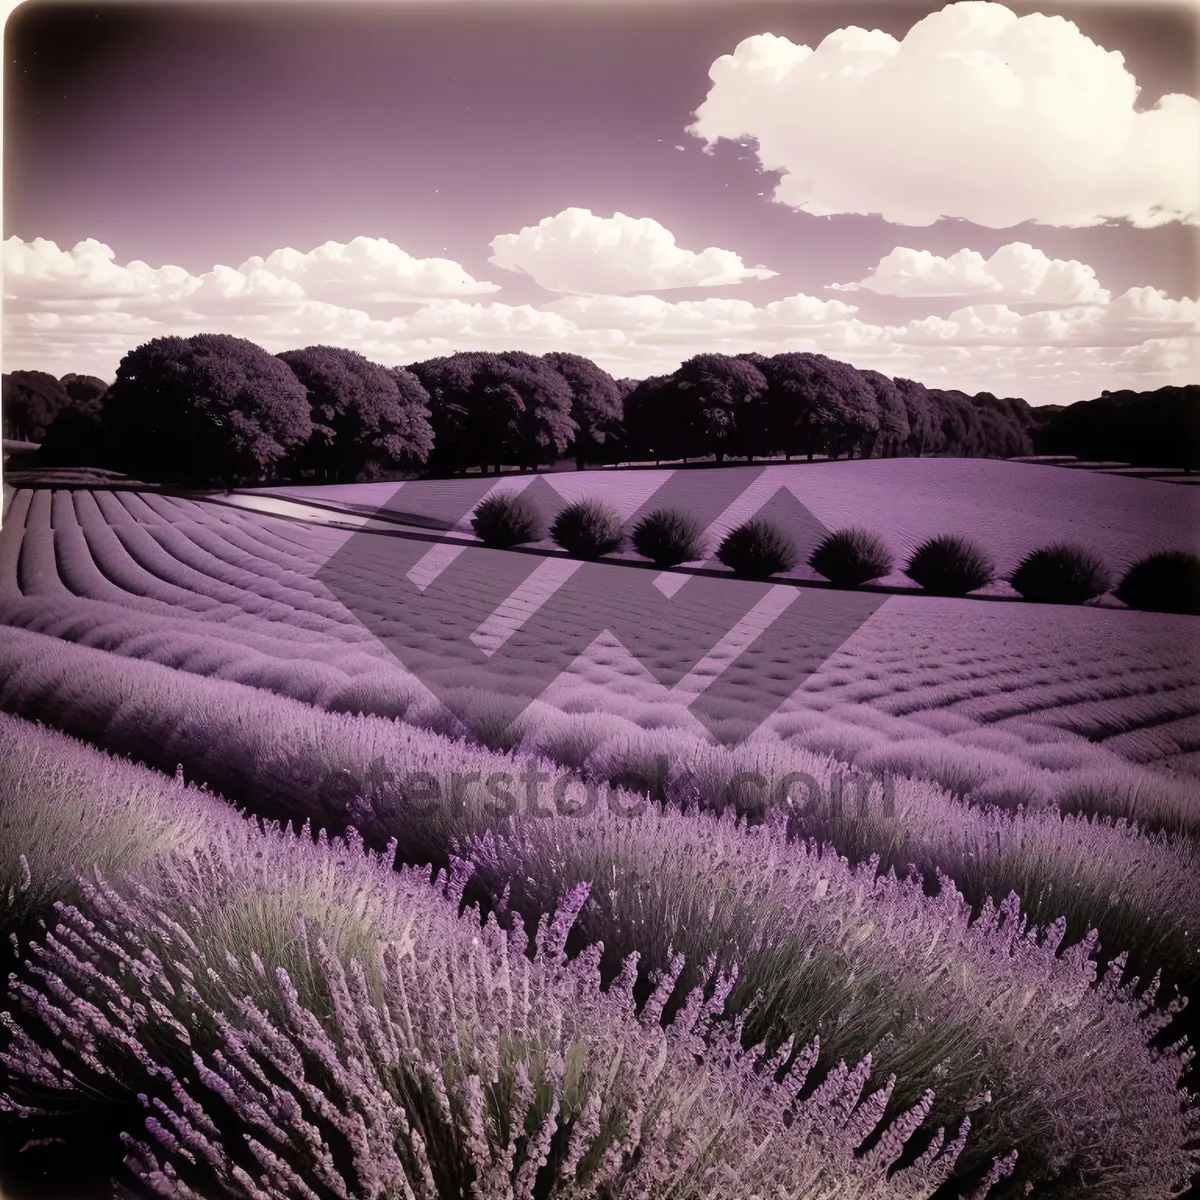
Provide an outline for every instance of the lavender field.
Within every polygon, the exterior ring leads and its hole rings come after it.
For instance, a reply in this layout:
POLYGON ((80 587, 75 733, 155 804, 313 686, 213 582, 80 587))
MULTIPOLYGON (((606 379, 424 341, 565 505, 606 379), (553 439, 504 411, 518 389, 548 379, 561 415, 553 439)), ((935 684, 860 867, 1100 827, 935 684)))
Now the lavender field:
POLYGON ((1003 582, 961 599, 925 595, 899 572, 862 591, 832 590, 805 566, 763 582, 734 578, 714 559, 657 572, 628 550, 580 563, 546 540, 512 551, 480 545, 468 517, 487 493, 523 490, 548 516, 585 494, 611 502, 627 525, 665 499, 704 514, 707 543, 764 510, 808 546, 830 528, 869 518, 901 557, 920 539, 947 528, 985 542, 1005 568, 1064 529, 1122 567, 1148 549, 1194 546, 1193 492, 1156 483, 995 462, 903 460, 713 470, 614 472, 281 489, 189 498, 156 491, 32 488, 9 496, 0 544, 0 754, 5 973, 13 974, 0 1048, 4 1144, 14 1195, 238 1196, 1165 1197, 1182 1194, 1200 1161, 1186 998, 1199 986, 1200 666, 1194 617, 1130 610, 1108 596, 1084 607, 1026 603, 1003 582), (1036 512, 1025 504, 1030 471, 1042 487, 1036 512), (975 505, 951 504, 973 473, 975 505))

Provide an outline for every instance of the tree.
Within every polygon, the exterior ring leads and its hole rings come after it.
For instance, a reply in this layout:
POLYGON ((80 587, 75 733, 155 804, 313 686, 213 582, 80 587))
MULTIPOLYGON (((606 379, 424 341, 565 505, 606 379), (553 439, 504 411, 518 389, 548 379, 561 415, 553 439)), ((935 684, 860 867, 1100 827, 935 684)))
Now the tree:
POLYGON ((20 370, 3 375, 0 402, 3 412, 3 436, 17 441, 41 442, 48 428, 60 410, 69 404, 69 398, 65 388, 55 377, 45 372, 20 370))
POLYGON ((656 462, 694 456, 699 453, 695 430, 688 426, 684 418, 682 402, 675 375, 651 376, 637 382, 624 399, 624 455, 631 461, 651 458, 656 462))
POLYGON ((729 453, 751 456, 764 452, 761 428, 765 424, 761 417, 762 401, 767 391, 767 380, 756 366, 742 358, 716 354, 700 354, 686 360, 676 371, 673 377, 689 427, 696 431, 702 452, 713 452, 719 465, 729 453))
POLYGON ((938 431, 935 419, 934 407, 927 390, 920 382, 898 376, 893 380, 906 411, 910 429, 906 449, 917 456, 933 452, 938 431))
POLYGON ((486 473, 489 466, 515 463, 523 469, 557 460, 572 443, 578 429, 570 414, 574 393, 564 377, 544 360, 532 354, 516 351, 503 353, 463 352, 408 367, 429 393, 437 464, 454 471, 477 465, 486 473))
POLYGON ((299 469, 342 482, 378 477, 425 462, 431 452, 433 436, 428 413, 428 397, 418 382, 406 373, 404 393, 396 374, 349 349, 318 345, 278 354, 306 390, 314 430, 306 443, 297 449, 293 459, 299 469))
POLYGON ((35 459, 37 466, 71 467, 80 466, 101 466, 111 458, 106 451, 99 413, 90 408, 69 406, 61 409, 47 430, 35 459))
POLYGON ((773 443, 789 457, 802 451, 811 460, 815 453, 825 449, 838 454, 851 450, 878 426, 873 392, 851 365, 814 353, 786 352, 771 357, 766 371, 769 387, 767 398, 768 422, 773 443))
POLYGON ((98 414, 107 396, 109 385, 103 380, 94 376, 69 373, 61 377, 60 382, 73 406, 85 412, 98 414))
POLYGON ((881 457, 898 455, 906 445, 911 432, 908 411, 897 384, 890 378, 878 371, 866 370, 859 373, 874 395, 878 419, 877 432, 866 446, 866 453, 870 454, 877 450, 881 457))
MULTIPOLYGON (((1200 468, 1200 385, 1167 386, 1150 392, 1110 391, 1093 400, 1076 402, 1052 413, 1033 433, 1034 446, 1038 454, 1071 454, 1090 459, 1117 459, 1141 466, 1174 466, 1189 471, 1200 468)), ((1033 409, 1032 413, 1042 415, 1045 409, 1033 409)))
POLYGON ((979 428, 980 453, 993 457, 1015 457, 1032 453, 1032 443, 1029 432, 1032 422, 1028 415, 1029 410, 1024 401, 1007 398, 1002 399, 984 391, 970 398, 979 428))
POLYGON ((189 338, 161 337, 144 344, 124 355, 102 412, 101 429, 118 468, 146 480, 176 480, 202 486, 216 482, 236 483, 270 478, 292 450, 308 441, 313 430, 306 390, 284 362, 248 340, 222 334, 200 334, 189 338))
POLYGON ((572 391, 571 417, 577 428, 572 447, 577 468, 582 469, 588 463, 602 461, 603 449, 619 435, 623 412, 622 401, 625 393, 614 378, 588 358, 570 353, 552 352, 541 357, 565 378, 572 391))

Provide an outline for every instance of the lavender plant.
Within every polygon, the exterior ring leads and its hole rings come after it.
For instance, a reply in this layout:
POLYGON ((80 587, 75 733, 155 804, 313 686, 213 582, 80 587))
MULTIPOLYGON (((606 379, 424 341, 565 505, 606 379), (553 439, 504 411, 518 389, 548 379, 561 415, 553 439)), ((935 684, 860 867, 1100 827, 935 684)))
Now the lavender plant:
MULTIPOLYGON (((797 1099, 819 1047, 743 1050, 737 1034, 712 1025, 735 979, 715 974, 710 997, 694 990, 665 1028, 660 1016, 683 966, 677 956, 638 1016, 634 1016, 632 959, 606 991, 598 987, 599 946, 568 962, 565 940, 589 889, 575 888, 553 916, 542 917, 533 943, 473 914, 456 917, 462 882, 440 875, 433 890, 416 872, 390 873, 386 860, 364 856, 354 843, 320 846, 275 834, 247 835, 224 863, 232 891, 263 882, 255 847, 273 860, 276 889, 321 867, 346 884, 373 874, 377 906, 404 924, 382 923, 370 972, 357 957, 346 963, 306 921, 294 922, 295 950, 311 963, 306 988, 252 949, 246 959, 222 950, 203 915, 161 885, 176 868, 162 862, 155 887, 87 883, 81 906, 61 905, 59 926, 29 947, 28 970, 11 984, 23 1018, 3 1014, 12 1042, 0 1056, 9 1078, 0 1106, 28 1115, 87 1090, 136 1093, 147 1113, 143 1130, 126 1132, 126 1175, 117 1192, 128 1196, 265 1196, 630 1195, 732 1198, 755 1192, 796 1195, 834 1188, 848 1197, 927 1197, 949 1176, 970 1124, 947 1145, 942 1131, 910 1167, 888 1174, 933 1103, 932 1092, 882 1127, 895 1080, 864 1098, 871 1062, 837 1066, 805 1099, 797 1099), (864 1156, 854 1152, 875 1131, 883 1133, 864 1156)), ((991 1183, 1011 1171, 1011 1156, 995 1163, 991 1183)))
POLYGON ((1010 577, 1011 586, 1027 600, 1040 603, 1081 604, 1108 591, 1111 585, 1110 573, 1102 558, 1096 553, 1084 547, 1059 543, 1029 552, 1010 577))
MULTIPOLYGON (((1170 1195, 1166 1180, 1184 1183, 1198 1161, 1190 1147, 1198 1116, 1179 1083, 1191 1054, 1181 1045, 1162 1055, 1149 1044, 1183 1005, 1154 1009, 1155 987, 1135 999, 1136 980, 1121 984, 1126 958, 1118 955, 1096 988, 1095 933, 1062 952, 1066 921, 1040 929, 1021 918, 1018 898, 1011 894, 999 908, 987 900, 978 916, 947 877, 931 902, 919 881, 878 874, 878 858, 856 868, 827 850, 788 840, 783 820, 738 830, 730 813, 720 821, 650 808, 636 818, 617 818, 603 808, 574 822, 549 823, 520 817, 460 849, 477 867, 471 887, 482 887, 493 903, 533 921, 564 888, 595 882, 575 932, 579 944, 602 943, 601 968, 611 976, 629 952, 640 955, 642 995, 676 950, 694 965, 680 978, 680 995, 703 982, 693 966, 710 956, 741 971, 726 1011, 743 1019, 750 1039, 819 1035, 830 1061, 869 1054, 903 1080, 936 1078, 950 1108, 982 1108, 964 1167, 1019 1145, 1018 1177, 1058 1196, 1170 1195)), ((916 1099, 902 1086, 895 1095, 902 1105, 916 1099)))
POLYGON ((559 511, 551 525, 551 536, 557 545, 572 556, 585 559, 596 559, 620 549, 625 539, 620 515, 610 505, 598 498, 587 498, 570 503, 559 511))
POLYGON ((796 564, 796 549, 790 535, 766 519, 753 518, 728 533, 718 547, 717 556, 722 563, 737 575, 752 579, 764 579, 791 570, 796 564))
POLYGON ((686 562, 699 560, 705 557, 704 531, 695 517, 684 511, 663 508, 654 510, 640 519, 633 530, 632 539, 637 552, 660 567, 671 568, 686 562))
POLYGON ((889 574, 893 567, 893 559, 885 543, 876 533, 856 527, 850 527, 829 533, 813 551, 808 560, 811 567, 839 587, 852 588, 889 574))
POLYGON ((545 537, 545 524, 535 504, 523 493, 501 492, 487 497, 474 510, 472 525, 476 536, 486 545, 498 548, 505 548, 537 541, 545 537))
POLYGON ((971 539, 956 535, 944 535, 921 542, 912 555, 904 572, 928 593, 943 596, 962 596, 991 582, 995 574, 994 564, 989 554, 971 539))

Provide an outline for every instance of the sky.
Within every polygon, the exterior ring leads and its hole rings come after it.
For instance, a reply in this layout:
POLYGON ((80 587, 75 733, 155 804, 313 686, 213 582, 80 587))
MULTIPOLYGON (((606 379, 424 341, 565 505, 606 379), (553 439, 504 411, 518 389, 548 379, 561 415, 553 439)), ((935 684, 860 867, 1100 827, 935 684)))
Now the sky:
POLYGON ((1200 382, 1200 7, 1181 3, 910 3, 906 0, 421 0, 373 3, 95 4, 29 0, 8 17, 4 47, 3 368, 113 375, 124 352, 156 336, 227 331, 277 352, 314 344, 345 345, 391 367, 463 349, 575 351, 623 378, 668 373, 694 353, 807 350, 932 385, 1066 404, 1111 389, 1200 382))

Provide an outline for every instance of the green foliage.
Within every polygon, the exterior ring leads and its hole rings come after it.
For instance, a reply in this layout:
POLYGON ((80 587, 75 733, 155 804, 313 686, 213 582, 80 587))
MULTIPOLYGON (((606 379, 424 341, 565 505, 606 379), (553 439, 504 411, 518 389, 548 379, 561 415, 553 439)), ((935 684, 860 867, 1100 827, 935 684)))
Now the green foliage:
POLYGON ((624 540, 621 518, 617 512, 602 500, 594 497, 570 503, 558 513, 551 528, 551 536, 556 544, 572 556, 585 559, 594 559, 619 550, 624 540))
POLYGON ((810 556, 808 562, 812 568, 839 587, 852 588, 890 573, 893 567, 893 560, 890 551, 878 535, 856 527, 849 527, 834 532, 825 537, 810 556))
POLYGON ((994 563, 989 554, 973 540, 955 535, 943 535, 925 541, 914 552, 905 573, 927 592, 943 596, 961 596, 985 586, 993 580, 995 573, 994 563))
POLYGON ((1107 566, 1098 554, 1084 547, 1063 543, 1036 550, 1027 555, 1009 579, 1011 584, 1026 600, 1040 603, 1081 604, 1108 591, 1111 586, 1111 577, 1107 566))
POLYGON ((1128 570, 1115 592, 1116 597, 1131 608, 1152 611, 1200 615, 1200 556, 1187 552, 1174 551, 1153 554, 1138 562, 1128 570))
POLYGON ((522 493, 502 492, 486 497, 474 510, 472 524, 475 534, 485 545, 495 548, 505 548, 542 540, 545 536, 545 526, 542 516, 534 502, 522 493))
POLYGON ((633 531, 633 544, 638 553, 663 568, 673 567, 685 562, 703 559, 706 553, 702 528, 695 517, 683 511, 670 509, 656 509, 639 520, 633 531))
POLYGON ((754 579, 766 579, 775 574, 787 571, 796 566, 797 554, 793 541, 785 532, 769 521, 755 518, 741 525, 726 535, 717 551, 718 560, 737 575, 754 579))

